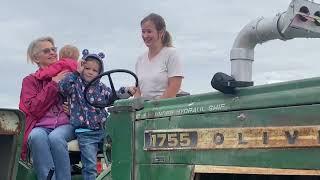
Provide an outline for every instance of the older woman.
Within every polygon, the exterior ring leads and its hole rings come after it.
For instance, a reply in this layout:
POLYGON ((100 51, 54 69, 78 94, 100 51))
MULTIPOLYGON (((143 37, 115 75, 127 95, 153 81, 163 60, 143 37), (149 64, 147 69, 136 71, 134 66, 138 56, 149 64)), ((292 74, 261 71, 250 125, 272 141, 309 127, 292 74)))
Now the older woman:
MULTIPOLYGON (((26 114, 26 121, 21 159, 26 159, 27 146, 31 153, 33 161, 33 167, 37 175, 38 180, 46 180, 50 169, 54 169, 55 174, 54 174, 53 179, 60 180, 71 180, 70 162, 66 143, 74 138, 74 129, 69 123, 69 119, 67 115, 63 110, 62 105, 62 100, 58 92, 58 82, 65 76, 67 72, 61 72, 55 77, 44 80, 38 80, 32 73, 23 79, 19 107, 26 114)), ((28 60, 37 65, 40 69, 45 68, 57 61, 57 49, 54 45, 54 40, 50 37, 42 37, 31 42, 28 48, 28 60)))

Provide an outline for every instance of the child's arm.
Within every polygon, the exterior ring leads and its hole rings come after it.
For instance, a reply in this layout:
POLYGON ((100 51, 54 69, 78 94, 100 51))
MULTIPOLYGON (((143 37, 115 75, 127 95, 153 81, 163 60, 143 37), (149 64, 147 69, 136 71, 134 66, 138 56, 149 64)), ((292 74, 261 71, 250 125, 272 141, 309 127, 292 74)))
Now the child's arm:
POLYGON ((60 72, 64 70, 67 70, 73 72, 77 70, 77 61, 73 60, 69 59, 71 60, 60 60, 53 64, 48 66, 47 68, 41 69, 39 70, 34 74, 36 78, 42 80, 50 78, 55 76, 60 72))
POLYGON ((72 91, 75 87, 75 84, 79 75, 79 73, 77 72, 72 73, 68 74, 65 78, 60 81, 58 85, 59 87, 59 92, 63 95, 67 97, 71 96, 72 91))
MULTIPOLYGON (((99 103, 106 104, 110 105, 111 104, 117 99, 114 95, 113 97, 113 93, 111 89, 112 88, 106 87, 102 82, 100 85, 100 93, 103 97, 104 98, 100 98, 99 103)), ((117 97, 121 99, 126 99, 132 96, 135 92, 135 89, 137 88, 127 87, 121 87, 116 93, 117 97)))

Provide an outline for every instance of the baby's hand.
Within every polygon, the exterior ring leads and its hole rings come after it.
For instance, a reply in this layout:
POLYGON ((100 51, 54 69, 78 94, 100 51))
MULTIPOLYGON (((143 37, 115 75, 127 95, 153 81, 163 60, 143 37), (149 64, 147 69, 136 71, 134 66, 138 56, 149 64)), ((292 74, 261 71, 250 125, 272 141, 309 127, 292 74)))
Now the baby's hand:
POLYGON ((61 79, 62 80, 67 74, 71 73, 67 70, 63 70, 65 71, 62 71, 59 73, 54 77, 52 77, 52 81, 57 82, 55 83, 59 83, 61 79))
POLYGON ((81 74, 84 68, 83 64, 86 62, 83 60, 79 60, 78 63, 77 68, 77 72, 79 72, 81 74))
POLYGON ((70 116, 70 114, 68 102, 63 102, 62 108, 63 106, 63 111, 68 115, 70 116))

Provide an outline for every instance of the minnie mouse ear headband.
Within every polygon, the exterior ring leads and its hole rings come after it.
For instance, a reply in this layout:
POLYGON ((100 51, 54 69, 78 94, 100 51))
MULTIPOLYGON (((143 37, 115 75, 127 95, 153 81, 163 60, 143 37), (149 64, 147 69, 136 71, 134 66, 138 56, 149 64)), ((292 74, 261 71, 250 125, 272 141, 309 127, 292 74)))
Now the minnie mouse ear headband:
POLYGON ((81 58, 85 61, 87 61, 90 57, 90 59, 94 59, 97 60, 97 61, 100 65, 100 73, 104 72, 103 58, 105 58, 105 54, 101 52, 97 54, 91 53, 91 55, 87 49, 84 49, 82 52, 83 57, 81 58))

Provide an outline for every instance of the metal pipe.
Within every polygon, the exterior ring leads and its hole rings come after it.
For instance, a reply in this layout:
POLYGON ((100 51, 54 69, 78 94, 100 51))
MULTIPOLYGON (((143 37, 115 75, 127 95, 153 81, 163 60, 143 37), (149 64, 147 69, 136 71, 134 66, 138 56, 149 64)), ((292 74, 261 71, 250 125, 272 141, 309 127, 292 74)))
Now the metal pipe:
POLYGON ((243 28, 239 33, 237 37, 234 42, 233 47, 230 53, 231 67, 231 75, 238 81, 243 81, 252 82, 252 64, 254 60, 254 49, 257 44, 261 44, 270 40, 276 39, 285 40, 302 37, 303 38, 320 38, 320 26, 317 26, 311 19, 316 17, 310 15, 305 12, 301 12, 301 7, 307 8, 317 12, 317 9, 320 10, 319 4, 314 3, 307 0, 292 0, 292 1, 287 11, 281 14, 277 14, 274 18, 266 18, 262 17, 252 21, 243 28), (306 18, 307 20, 303 22, 301 18, 306 18))

